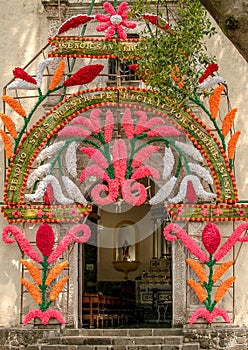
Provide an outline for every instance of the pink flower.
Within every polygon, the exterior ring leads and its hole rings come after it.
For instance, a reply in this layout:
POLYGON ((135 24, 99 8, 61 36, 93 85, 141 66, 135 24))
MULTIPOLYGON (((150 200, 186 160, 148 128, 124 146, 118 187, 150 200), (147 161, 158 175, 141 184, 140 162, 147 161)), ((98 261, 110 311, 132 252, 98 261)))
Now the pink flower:
POLYGON ((211 312, 204 308, 200 308, 195 311, 192 315, 190 319, 190 325, 191 325, 196 322, 198 318, 204 318, 210 323, 212 323, 215 318, 219 316, 223 317, 226 323, 230 323, 230 320, 225 310, 217 307, 211 312))
POLYGON ((246 213, 247 212, 243 209, 239 209, 241 210, 237 211, 237 214, 241 216, 244 216, 246 213))
POLYGON ((78 211, 77 208, 74 208, 70 210, 71 217, 72 216, 77 216, 78 215, 78 211))
POLYGON ((12 216, 16 218, 18 218, 22 215, 21 214, 18 210, 16 210, 12 212, 12 216))
POLYGON ((202 216, 207 217, 209 214, 209 210, 205 208, 201 210, 200 213, 202 216))
POLYGON ((46 213, 46 216, 51 219, 55 214, 53 211, 50 211, 46 213))
POLYGON ((36 215, 38 218, 42 218, 45 214, 43 210, 39 209, 36 213, 36 215))
POLYGON ((48 324, 48 323, 51 318, 56 319, 62 324, 66 323, 65 322, 64 318, 58 310, 48 310, 44 311, 44 312, 38 309, 32 309, 34 310, 30 310, 28 314, 25 316, 23 324, 26 326, 31 320, 35 318, 39 318, 40 319, 42 324, 44 325, 48 324))
POLYGON ((118 6, 117 12, 114 8, 113 5, 108 2, 105 2, 103 6, 106 11, 110 14, 110 16, 101 14, 97 14, 95 15, 95 19, 102 23, 97 26, 96 30, 100 32, 107 30, 106 35, 106 39, 112 39, 112 38, 116 32, 117 31, 119 38, 125 40, 127 37, 127 35, 123 28, 123 27, 130 28, 136 28, 136 24, 132 21, 127 21, 128 15, 127 17, 128 4, 125 2, 120 3, 119 8, 118 6))
POLYGON ((220 233, 216 225, 212 223, 208 223, 205 227, 202 232, 202 241, 206 249, 210 254, 214 254, 217 249, 219 245, 221 240, 220 233))
POLYGON ((184 208, 180 207, 176 210, 176 212, 179 216, 183 214, 183 209, 184 208))
POLYGON ((55 240, 54 233, 51 227, 47 224, 44 224, 39 227, 39 228, 36 235, 36 244, 42 255, 47 257, 51 254, 52 250, 55 240))
POLYGON ((222 209, 221 211, 218 207, 217 209, 215 209, 213 213, 214 213, 214 215, 218 217, 222 215, 223 211, 222 213, 222 209))

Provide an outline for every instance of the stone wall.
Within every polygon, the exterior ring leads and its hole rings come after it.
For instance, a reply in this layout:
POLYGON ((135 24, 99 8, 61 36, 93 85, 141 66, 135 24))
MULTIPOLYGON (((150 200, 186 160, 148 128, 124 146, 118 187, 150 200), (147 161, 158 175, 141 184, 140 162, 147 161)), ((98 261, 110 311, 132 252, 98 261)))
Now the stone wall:
POLYGON ((224 326, 214 326, 210 325, 205 328, 185 327, 184 332, 184 343, 187 344, 199 342, 201 350, 205 349, 225 350, 246 350, 248 347, 248 331, 246 327, 235 327, 226 325, 224 326))

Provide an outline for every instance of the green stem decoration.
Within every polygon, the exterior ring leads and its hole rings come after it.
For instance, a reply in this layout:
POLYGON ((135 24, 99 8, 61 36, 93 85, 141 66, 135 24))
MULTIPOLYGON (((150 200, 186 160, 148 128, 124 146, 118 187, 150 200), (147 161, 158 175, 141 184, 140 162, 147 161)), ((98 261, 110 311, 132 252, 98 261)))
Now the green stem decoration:
POLYGON ((38 100, 35 105, 31 112, 29 113, 28 117, 24 118, 24 124, 18 136, 15 140, 14 153, 15 153, 21 140, 23 136, 27 126, 31 119, 31 118, 36 110, 45 99, 52 93, 62 88, 63 86, 64 85, 60 85, 55 88, 56 89, 50 90, 48 90, 43 96, 40 90, 39 92, 39 96, 38 100))
POLYGON ((215 119, 213 119, 209 111, 208 110, 199 99, 196 93, 196 91, 194 88, 194 98, 190 97, 190 100, 200 107, 209 117, 215 128, 221 140, 222 144, 222 146, 225 152, 226 152, 226 148, 225 139, 222 133, 217 124, 215 119))
POLYGON ((49 257, 44 256, 44 258, 41 264, 43 268, 42 277, 42 283, 39 287, 41 291, 42 297, 42 303, 38 306, 40 306, 41 311, 44 311, 43 312, 47 310, 51 303, 51 301, 50 300, 47 304, 46 299, 46 291, 47 287, 45 283, 47 278, 47 272, 49 264, 47 261, 47 258, 49 257))
POLYGON ((206 307, 208 311, 212 312, 216 304, 216 301, 212 302, 212 297, 211 299, 213 284, 214 284, 212 279, 213 275, 213 268, 216 262, 217 261, 213 260, 213 254, 210 254, 209 257, 209 261, 205 264, 207 265, 209 269, 209 273, 208 282, 205 282, 204 285, 207 291, 207 298, 204 302, 204 304, 206 307))

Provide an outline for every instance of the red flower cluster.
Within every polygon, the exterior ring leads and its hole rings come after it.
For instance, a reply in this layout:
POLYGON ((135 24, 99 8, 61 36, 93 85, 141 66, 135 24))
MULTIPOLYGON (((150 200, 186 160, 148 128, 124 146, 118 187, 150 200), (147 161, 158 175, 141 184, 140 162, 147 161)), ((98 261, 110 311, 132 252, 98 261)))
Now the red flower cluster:
POLYGON ((218 64, 213 63, 209 64, 202 76, 198 79, 199 83, 201 83, 205 80, 213 73, 219 69, 218 64))

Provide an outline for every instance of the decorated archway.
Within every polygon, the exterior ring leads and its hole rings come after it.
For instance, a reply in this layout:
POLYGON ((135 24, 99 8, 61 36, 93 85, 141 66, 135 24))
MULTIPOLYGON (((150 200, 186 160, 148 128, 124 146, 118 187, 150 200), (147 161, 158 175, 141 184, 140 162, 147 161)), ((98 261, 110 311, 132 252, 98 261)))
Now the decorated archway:
MULTIPOLYGON (((65 59, 87 58, 94 59, 134 59, 140 39, 127 39, 119 22, 127 10, 127 3, 122 3, 117 13, 113 14, 112 4, 105 5, 116 23, 111 23, 105 39, 59 36, 70 29, 93 20, 106 21, 106 17, 78 16, 68 20, 58 31, 58 36, 49 39, 49 43, 56 46, 47 59, 39 64, 36 79, 19 67, 14 72, 15 80, 7 86, 10 90, 27 89, 38 90, 38 100, 29 114, 17 99, 6 94, 2 97, 7 106, 23 118, 23 125, 19 133, 8 115, 1 114, 5 130, 1 130, 8 166, 4 194, 4 204, 1 209, 10 224, 3 229, 3 242, 13 243, 12 234, 25 255, 37 264, 24 259, 20 262, 29 272, 35 283, 22 279, 21 283, 28 291, 38 306, 27 314, 24 320, 24 325, 37 317, 46 325, 52 317, 62 323, 66 322, 59 310, 50 308, 70 278, 66 275, 57 282, 58 276, 66 271, 69 261, 56 262, 72 244, 88 242, 91 232, 85 220, 95 205, 103 207, 116 203, 120 209, 123 202, 133 207, 162 204, 167 210, 167 225, 163 234, 167 241, 181 240, 189 253, 195 256, 200 262, 187 258, 187 263, 196 274, 200 282, 190 279, 188 283, 204 306, 191 316, 190 323, 194 323, 199 317, 211 322, 220 315, 226 322, 230 321, 225 310, 216 306, 234 281, 234 276, 219 285, 213 299, 213 286, 234 262, 224 263, 215 270, 215 266, 232 248, 236 242, 246 242, 247 238, 242 236, 247 229, 247 222, 238 227, 219 250, 220 234, 214 223, 209 223, 202 232, 202 240, 205 250, 194 241, 182 227, 170 222, 179 221, 246 221, 248 217, 248 205, 238 203, 238 196, 232 168, 235 149, 240 133, 231 133, 236 111, 230 111, 219 126, 216 120, 224 85, 217 85, 208 99, 209 111, 196 95, 191 101, 206 114, 215 127, 214 132, 188 108, 160 93, 156 89, 127 86, 120 81, 120 71, 116 73, 117 79, 115 87, 94 88, 71 92, 70 88, 89 84, 102 74, 104 66, 100 64, 81 65, 77 73, 65 72, 65 59), (36 232, 36 245, 40 253, 34 249, 21 229, 11 223, 31 223, 42 223, 36 232), (55 233, 51 225, 59 223, 71 225, 60 241, 55 244, 55 233), (55 67, 45 92, 41 91, 42 73, 52 63, 55 67), (51 108, 40 117, 37 110, 47 98, 51 108), (60 102, 53 103, 53 94, 60 91, 60 102), (155 183, 155 192, 149 191, 148 179, 155 183), (113 39, 116 30, 119 36, 113 39), (209 268, 208 275, 203 268, 209 268)), ((183 88, 184 80, 176 66, 170 76, 179 90, 183 88)), ((210 65, 201 76, 203 81, 216 71, 216 66, 210 65)), ((128 243, 124 240, 126 252, 125 258, 129 260, 128 243)), ((134 28, 134 23, 125 20, 125 27, 134 28)), ((135 70, 144 81, 142 73, 135 66, 135 70)), ((154 24, 154 17, 148 16, 147 20, 154 24)), ((90 318, 91 326, 94 319, 90 318)))

